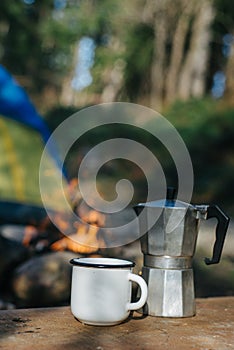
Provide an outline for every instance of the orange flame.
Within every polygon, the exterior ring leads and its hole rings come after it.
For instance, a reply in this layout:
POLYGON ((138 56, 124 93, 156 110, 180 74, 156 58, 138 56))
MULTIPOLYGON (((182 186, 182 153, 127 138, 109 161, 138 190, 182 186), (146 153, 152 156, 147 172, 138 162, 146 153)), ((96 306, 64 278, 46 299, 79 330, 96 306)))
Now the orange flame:
POLYGON ((72 251, 76 253, 86 254, 90 254, 98 251, 99 248, 105 247, 105 241, 100 237, 98 237, 98 233, 102 224, 103 226, 104 220, 104 216, 96 211, 91 210, 86 217, 83 217, 84 223, 76 223, 76 232, 57 241, 51 245, 51 249, 57 251, 68 250, 72 251))
MULTIPOLYGON (((94 210, 89 210, 83 208, 79 214, 82 220, 78 222, 72 223, 61 213, 57 213, 53 214, 53 222, 57 225, 58 231, 53 227, 53 233, 52 233, 51 229, 53 225, 51 227, 51 222, 48 216, 44 218, 38 226, 34 226, 30 225, 26 226, 22 243, 24 246, 29 247, 35 239, 42 242, 43 241, 43 246, 48 247, 54 251, 61 251, 68 250, 76 253, 85 254, 91 254, 96 252, 101 248, 105 248, 105 243, 100 234, 100 228, 105 224, 105 216, 94 210), (43 234, 43 238, 39 236, 43 234), (55 229, 57 233, 54 233, 55 229), (63 234, 64 232, 68 235, 63 234)), ((76 206, 80 199, 78 188, 78 182, 76 179, 72 179, 68 185, 66 190, 72 206, 76 206)))

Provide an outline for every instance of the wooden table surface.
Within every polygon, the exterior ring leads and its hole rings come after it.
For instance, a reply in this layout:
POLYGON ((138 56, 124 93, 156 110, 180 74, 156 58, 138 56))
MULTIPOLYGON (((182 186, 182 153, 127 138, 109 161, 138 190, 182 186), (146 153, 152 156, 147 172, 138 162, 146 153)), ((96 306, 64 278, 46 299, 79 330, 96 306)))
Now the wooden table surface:
POLYGON ((60 350, 68 349, 95 350, 108 350, 131 349, 135 350, 176 349, 202 349, 211 350, 234 349, 234 297, 224 297, 220 298, 196 299, 197 311, 197 315, 191 318, 163 318, 143 316, 135 311, 123 324, 110 327, 102 327, 83 325, 72 316, 69 307, 46 308, 34 309, 21 309, 0 311, 0 349, 15 350, 21 349, 60 350))

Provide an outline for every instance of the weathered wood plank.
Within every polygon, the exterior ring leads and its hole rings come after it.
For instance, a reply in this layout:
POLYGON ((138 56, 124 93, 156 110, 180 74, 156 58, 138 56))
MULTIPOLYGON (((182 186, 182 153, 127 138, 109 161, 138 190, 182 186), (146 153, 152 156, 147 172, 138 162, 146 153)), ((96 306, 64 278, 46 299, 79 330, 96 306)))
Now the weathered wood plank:
POLYGON ((233 349, 234 343, 234 297, 223 297, 221 298, 197 299, 197 316, 190 318, 182 318, 174 319, 150 317, 146 317, 136 312, 124 323, 110 327, 102 327, 83 325, 74 318, 71 313, 69 307, 48 308, 38 309, 21 309, 0 311, 0 349, 12 350, 43 349, 60 350, 64 349, 99 350, 113 350, 130 349, 139 350, 172 349, 212 349, 222 350, 233 349))

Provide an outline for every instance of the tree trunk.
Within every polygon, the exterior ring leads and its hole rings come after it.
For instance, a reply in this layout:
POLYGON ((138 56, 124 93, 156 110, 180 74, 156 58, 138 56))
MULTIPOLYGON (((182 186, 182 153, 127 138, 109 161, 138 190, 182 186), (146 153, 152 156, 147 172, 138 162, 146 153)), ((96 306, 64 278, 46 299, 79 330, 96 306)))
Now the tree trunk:
POLYGON ((189 2, 186 0, 157 0, 159 1, 147 0, 143 12, 143 19, 153 26, 155 35, 154 44, 154 53, 151 70, 151 80, 150 105, 152 108, 160 111, 164 105, 173 102, 175 99, 180 98, 185 100, 191 97, 200 97, 205 93, 206 79, 206 70, 209 52, 209 45, 211 37, 211 32, 210 28, 214 15, 213 4, 212 0, 190 0, 189 2))
POLYGON ((181 8, 181 14, 179 17, 177 25, 175 29, 174 34, 172 40, 172 48, 169 66, 165 83, 165 103, 170 104, 177 97, 177 93, 179 76, 183 60, 184 51, 185 43, 188 32, 192 14, 194 6, 194 1, 187 2, 187 0, 182 0, 181 3, 182 7, 181 8))
POLYGON ((226 81, 226 88, 224 96, 228 103, 232 105, 234 105, 233 97, 234 89, 234 44, 232 41, 232 44, 226 67, 226 73, 225 71, 226 81))
POLYGON ((147 0, 143 12, 143 21, 153 24, 155 38, 154 39, 154 52, 151 70, 151 80, 150 103, 150 107, 156 110, 161 110, 163 103, 164 86, 165 72, 166 50, 166 46, 168 25, 168 14, 167 12, 170 7, 171 0, 160 0, 156 1, 152 0, 147 0))
POLYGON ((206 75, 206 70, 208 58, 209 48, 209 44, 211 37, 211 32, 210 27, 214 17, 213 5, 211 0, 204 0, 196 3, 194 9, 194 14, 195 16, 192 28, 190 44, 185 60, 185 62, 182 70, 178 88, 178 98, 185 100, 191 97, 202 97, 205 91, 206 75))
POLYGON ((151 72, 151 88, 150 101, 150 105, 153 109, 160 110, 162 106, 163 102, 164 75, 165 50, 166 30, 166 19, 163 15, 155 24, 155 42, 154 47, 155 49, 153 62, 151 72))
POLYGON ((72 53, 73 51, 71 66, 70 65, 70 70, 64 78, 62 85, 60 99, 60 104, 65 106, 69 106, 74 105, 74 101, 76 92, 74 90, 71 83, 75 73, 75 68, 77 63, 78 57, 78 50, 79 42, 78 42, 73 46, 72 53))

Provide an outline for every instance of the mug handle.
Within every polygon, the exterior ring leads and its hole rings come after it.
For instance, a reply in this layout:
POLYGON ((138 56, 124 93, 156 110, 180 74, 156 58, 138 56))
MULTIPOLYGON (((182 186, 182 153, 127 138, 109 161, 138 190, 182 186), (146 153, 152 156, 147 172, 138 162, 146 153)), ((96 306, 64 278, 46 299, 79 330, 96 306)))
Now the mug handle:
POLYGON ((144 279, 138 275, 131 273, 129 273, 128 278, 131 281, 136 282, 139 286, 141 290, 141 295, 140 299, 136 302, 127 304, 127 310, 136 310, 141 308, 146 302, 148 295, 148 290, 147 285, 144 279))

